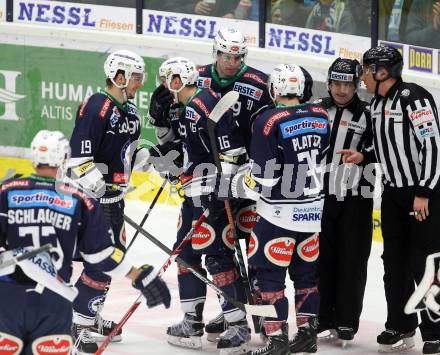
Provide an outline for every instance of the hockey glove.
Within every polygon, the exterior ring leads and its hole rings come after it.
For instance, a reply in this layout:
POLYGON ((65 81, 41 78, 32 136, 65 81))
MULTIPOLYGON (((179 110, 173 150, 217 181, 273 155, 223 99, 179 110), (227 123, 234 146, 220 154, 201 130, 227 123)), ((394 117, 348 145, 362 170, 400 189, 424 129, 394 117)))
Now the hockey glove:
POLYGON ((146 299, 148 308, 152 308, 163 303, 166 308, 169 308, 171 299, 170 293, 168 288, 165 282, 159 277, 155 275, 153 267, 150 265, 146 264, 140 267, 140 273, 138 277, 132 282, 133 287, 141 291, 146 299))
POLYGON ((170 91, 162 84, 154 90, 154 91, 151 97, 149 110, 150 118, 150 122, 153 126, 158 127, 170 127, 169 112, 171 104, 174 102, 174 98, 170 91))

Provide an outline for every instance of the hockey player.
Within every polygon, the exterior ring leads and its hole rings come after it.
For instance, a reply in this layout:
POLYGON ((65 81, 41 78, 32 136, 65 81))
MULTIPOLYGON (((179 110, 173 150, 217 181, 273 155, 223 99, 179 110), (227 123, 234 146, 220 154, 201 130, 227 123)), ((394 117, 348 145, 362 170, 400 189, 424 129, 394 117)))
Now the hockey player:
MULTIPOLYGON (((327 81, 329 96, 317 101, 328 111, 331 130, 329 148, 326 157, 326 169, 324 177, 325 198, 320 235, 319 280, 320 303, 318 332, 330 330, 332 336, 337 336, 345 347, 347 341, 351 341, 358 329, 367 277, 367 268, 372 242, 372 217, 373 201, 372 196, 362 196, 362 190, 367 184, 361 167, 343 163, 339 150, 354 149, 359 151, 372 145, 371 119, 368 104, 360 100, 356 92, 359 80, 357 73, 359 62, 355 60, 338 58, 329 67, 327 81)), ((369 191, 374 188, 370 184, 369 191)))
POLYGON ((281 355, 306 351, 316 353, 316 338, 317 316, 319 303, 317 265, 319 250, 318 234, 320 227, 323 198, 320 185, 319 166, 328 144, 328 123, 326 110, 314 104, 300 104, 304 94, 305 78, 300 67, 296 65, 281 64, 274 68, 269 78, 268 86, 276 107, 265 111, 257 117, 254 123, 250 151, 251 169, 244 174, 240 173, 235 176, 231 185, 233 196, 244 195, 257 201, 257 210, 258 218, 251 235, 250 246, 248 252, 249 264, 255 267, 257 280, 261 291, 263 302, 274 304, 278 314, 277 319, 265 319, 264 326, 268 339, 266 346, 248 353, 254 355, 281 355), (288 300, 284 293, 286 272, 291 263, 296 292, 295 299, 298 333, 289 345, 287 324, 288 310, 288 300))
MULTIPOLYGON (((196 84, 198 73, 194 63, 183 58, 175 58, 167 61, 165 71, 166 85, 179 103, 183 104, 178 114, 171 120, 173 125, 177 122, 182 142, 185 162, 181 179, 185 197, 182 205, 176 244, 177 245, 188 231, 193 221, 199 217, 203 211, 200 202, 212 212, 206 222, 193 234, 192 243, 183 249, 180 256, 202 273, 201 258, 205 254, 205 265, 215 284, 227 293, 245 303, 245 299, 233 259, 233 245, 228 236, 229 225, 223 206, 223 202, 214 200, 212 193, 207 196, 201 193, 215 182, 216 174, 211 147, 207 132, 207 124, 208 116, 219 100, 218 96, 211 90, 197 88, 196 84), (210 180, 211 184, 206 186, 206 180, 210 180)), ((172 344, 185 347, 200 348, 204 325, 202 315, 206 294, 206 285, 190 273, 183 266, 178 265, 178 282, 182 309, 185 313, 183 321, 168 328, 168 341, 172 344)), ((232 117, 232 112, 228 111, 217 125, 216 132, 219 144, 219 151, 224 173, 235 171, 234 161, 239 163, 239 158, 245 151, 242 140, 238 132, 238 127, 232 117)), ((247 324, 245 313, 235 307, 228 302, 223 302, 221 306, 230 327, 221 335, 217 346, 223 354, 240 351, 250 339, 250 331, 247 324)))
MULTIPOLYGON (((381 203, 382 233, 384 241, 384 249, 382 258, 384 263, 384 281, 388 312, 385 330, 376 338, 382 352, 396 351, 414 346, 413 336, 418 325, 417 314, 406 315, 404 311, 405 304, 414 290, 414 282, 419 283, 423 276, 425 259, 428 255, 440 251, 440 239, 438 238, 440 201, 439 171, 440 163, 440 140, 438 111, 432 95, 423 88, 415 84, 403 82, 401 76, 403 64, 402 56, 398 50, 387 46, 377 46, 366 51, 363 56, 361 77, 370 93, 375 94, 371 104, 374 152, 383 169, 384 177, 384 190, 381 203)), ((423 354, 436 354, 440 352, 440 323, 433 323, 424 311, 421 316, 420 330, 424 343, 423 354)), ((360 163, 365 158, 362 153, 350 150, 344 153, 346 162, 360 163)))
MULTIPOLYGON (((214 38, 213 49, 213 55, 214 63, 199 67, 199 78, 196 84, 202 88, 209 88, 221 96, 232 90, 239 92, 239 99, 233 107, 233 114, 239 125, 241 133, 245 140, 246 149, 250 148, 252 117, 262 106, 272 103, 267 88, 267 75, 245 63, 248 50, 245 38, 239 30, 232 28, 221 28, 214 38)), ((256 220, 255 205, 254 201, 242 200, 238 206, 235 218, 237 226, 237 233, 240 238, 244 238, 249 241, 250 234, 256 220)), ((205 329, 208 334, 208 340, 215 341, 220 333, 225 330, 227 326, 222 313, 221 313, 206 325, 205 329)), ((253 275, 253 270, 249 270, 249 277, 252 283, 253 275)))
MULTIPOLYGON (((103 65, 106 78, 106 88, 92 96, 79 107, 70 143, 72 148, 72 157, 69 162, 69 175, 72 181, 97 198, 103 207, 105 215, 112 227, 115 237, 115 246, 125 251, 125 230, 123 221, 124 203, 124 191, 128 184, 132 166, 131 155, 135 159, 140 157, 142 152, 148 154, 146 148, 134 153, 136 143, 140 135, 140 121, 136 106, 129 100, 134 98, 136 92, 145 82, 145 71, 143 58, 132 52, 121 50, 110 54, 103 65)), ((86 266, 76 285, 80 293, 74 302, 73 335, 76 340, 81 329, 87 329, 83 334, 88 335, 88 329, 107 336, 115 326, 114 322, 103 320, 96 311, 102 307, 111 280, 109 276, 86 266)), ((97 345, 78 341, 79 349, 87 348, 89 352, 95 352, 97 345)), ((114 340, 121 340, 120 332, 114 340)))
POLYGON ((147 306, 152 307, 162 303, 168 308, 170 304, 170 293, 165 283, 159 278, 154 276, 153 266, 145 265, 139 269, 132 267, 124 257, 123 251, 115 247, 113 241, 114 235, 99 203, 81 190, 56 180, 58 168, 62 168, 70 153, 69 142, 61 132, 44 130, 37 133, 31 144, 31 154, 36 173, 29 177, 5 181, 0 188, 0 248, 6 249, 0 256, 0 353, 16 355, 44 354, 55 353, 68 355, 72 349, 71 329, 72 319, 72 302, 78 294, 77 289, 69 285, 72 272, 72 256, 77 252, 82 256, 85 264, 113 277, 127 277, 132 280, 134 287, 142 291, 147 300, 147 306), (48 243, 53 247, 49 252, 44 252, 10 267, 1 268, 3 262, 48 243))

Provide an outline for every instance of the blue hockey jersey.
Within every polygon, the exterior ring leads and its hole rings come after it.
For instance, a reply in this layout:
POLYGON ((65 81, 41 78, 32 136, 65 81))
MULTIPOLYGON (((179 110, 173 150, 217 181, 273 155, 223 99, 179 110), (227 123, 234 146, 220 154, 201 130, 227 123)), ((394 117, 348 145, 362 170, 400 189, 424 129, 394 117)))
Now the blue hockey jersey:
POLYGON ((247 172, 243 181, 248 196, 257 200, 257 213, 272 223, 283 228, 300 232, 319 232, 323 199, 321 176, 322 177, 321 161, 328 146, 329 129, 327 113, 325 109, 313 104, 304 104, 294 106, 278 105, 274 108, 266 110, 256 118, 253 127, 253 132, 250 151, 251 167, 247 172))
MULTIPOLYGON (((30 177, 6 181, 0 188, 0 246, 10 251, 18 251, 24 248, 34 248, 50 243, 53 247, 49 257, 40 254, 30 260, 34 270, 29 276, 29 269, 26 275, 38 283, 45 282, 54 283, 55 293, 59 288, 56 281, 70 282, 72 271, 72 260, 76 255, 80 255, 85 263, 93 264, 95 268, 110 274, 122 263, 124 253, 114 247, 114 237, 110 226, 104 217, 102 209, 97 201, 87 196, 83 191, 50 178, 34 175, 30 177)), ((125 275, 129 270, 124 266, 125 270, 120 271, 125 275)))
POLYGON ((125 186, 129 180, 137 146, 137 141, 140 135, 140 119, 136 106, 129 101, 123 105, 119 103, 107 92, 102 91, 93 95, 79 107, 70 143, 72 151, 69 167, 77 167, 78 176, 89 174, 98 166, 102 173, 106 184, 110 185, 125 186), (103 171, 104 163, 107 171, 103 171))
MULTIPOLYGON (((213 176, 215 173, 215 168, 214 161, 207 129, 207 122, 209 115, 219 100, 218 95, 211 90, 201 89, 197 89, 194 95, 189 98, 185 106, 181 107, 179 113, 175 113, 171 118, 171 126, 178 124, 179 135, 182 141, 184 156, 184 164, 182 178, 183 187, 187 196, 195 195, 194 191, 202 180, 202 177, 213 176), (210 163, 211 170, 207 172, 202 169, 210 163), (192 191, 187 194, 187 189, 191 186, 192 191)), ((240 159, 245 155, 244 141, 241 135, 237 124, 233 117, 231 110, 228 110, 219 121, 216 126, 215 133, 217 140, 217 146, 222 164, 222 169, 225 174, 233 173, 238 166, 243 163, 240 159)))
POLYGON ((199 78, 196 85, 201 88, 209 88, 221 96, 232 90, 239 92, 240 96, 238 101, 233 107, 233 114, 239 125, 241 133, 245 140, 245 147, 249 148, 251 136, 251 115, 260 109, 259 108, 272 102, 267 87, 267 75, 260 71, 251 67, 244 65, 234 77, 227 79, 220 79, 214 65, 210 64, 198 68, 199 74, 199 78))

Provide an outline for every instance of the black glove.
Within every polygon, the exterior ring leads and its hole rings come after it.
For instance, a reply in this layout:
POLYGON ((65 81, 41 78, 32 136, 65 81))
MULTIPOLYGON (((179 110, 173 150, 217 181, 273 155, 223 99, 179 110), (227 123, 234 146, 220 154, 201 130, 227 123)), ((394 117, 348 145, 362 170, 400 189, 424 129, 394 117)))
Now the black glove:
POLYGON ((159 277, 152 274, 154 270, 152 266, 147 264, 140 267, 141 272, 137 278, 132 283, 133 287, 141 291, 145 297, 147 302, 147 306, 150 308, 154 307, 163 303, 166 308, 170 307, 171 296, 168 288, 165 282, 159 277))
POLYGON ((165 127, 170 128, 169 110, 171 105, 174 101, 174 98, 170 91, 161 83, 154 91, 151 97, 150 102, 149 112, 150 116, 150 122, 153 126, 158 127, 165 127))

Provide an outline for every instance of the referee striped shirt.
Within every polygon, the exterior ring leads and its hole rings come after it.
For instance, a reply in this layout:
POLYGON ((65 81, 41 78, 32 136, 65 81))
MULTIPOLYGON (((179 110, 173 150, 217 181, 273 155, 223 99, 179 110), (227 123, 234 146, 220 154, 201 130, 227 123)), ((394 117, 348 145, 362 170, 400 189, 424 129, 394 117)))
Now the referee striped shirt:
POLYGON ((438 183, 440 175, 440 140, 438 112, 432 95, 423 88, 415 84, 402 82, 400 78, 390 89, 384 98, 378 95, 371 101, 371 113, 373 125, 373 140, 376 157, 383 169, 385 184, 394 187, 401 187, 416 186, 416 196, 429 197, 438 183))
POLYGON ((327 195, 336 195, 337 199, 342 199, 346 196, 360 195, 360 186, 366 185, 366 181, 362 180, 362 167, 351 164, 346 164, 342 163, 342 156, 336 152, 343 149, 348 149, 360 151, 364 148, 372 145, 372 136, 370 112, 367 103, 359 99, 356 93, 352 100, 347 106, 341 107, 337 106, 331 97, 327 97, 317 101, 327 110, 331 129, 330 133, 329 148, 326 154, 326 171, 324 177, 324 190, 327 195))

